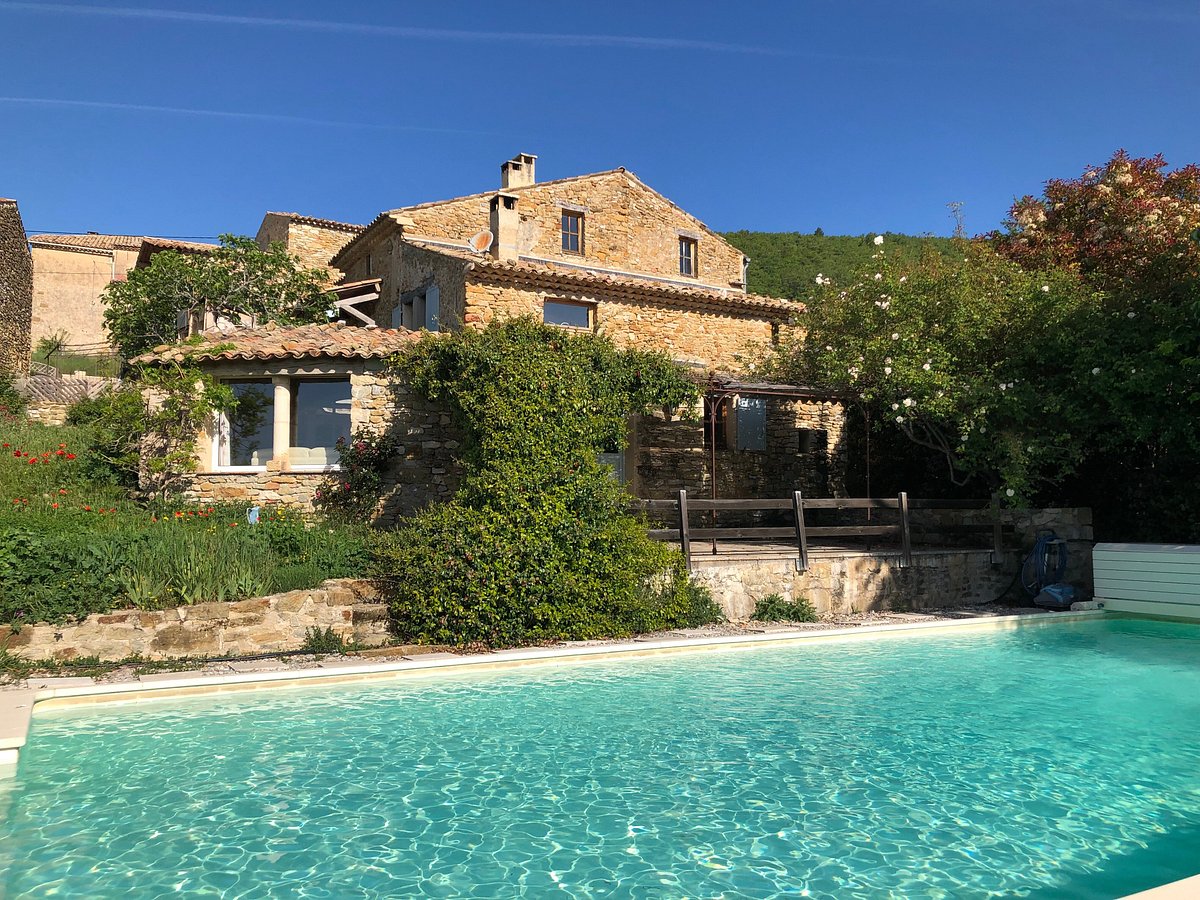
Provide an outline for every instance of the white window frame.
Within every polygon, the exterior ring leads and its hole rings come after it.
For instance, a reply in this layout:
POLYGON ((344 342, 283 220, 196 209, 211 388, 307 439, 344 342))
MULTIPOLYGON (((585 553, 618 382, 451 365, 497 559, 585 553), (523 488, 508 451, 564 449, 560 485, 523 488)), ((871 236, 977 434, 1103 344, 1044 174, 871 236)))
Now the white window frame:
MULTIPOLYGON (((211 444, 209 472, 215 474, 250 474, 263 473, 268 470, 267 464, 257 465, 222 465, 220 461, 223 449, 227 448, 231 425, 225 411, 218 411, 215 415, 215 426, 211 444)), ((289 456, 295 428, 291 407, 293 403, 295 384, 306 381, 345 381, 353 387, 349 374, 328 376, 304 375, 275 376, 271 379, 277 387, 281 379, 286 379, 287 399, 288 452, 289 456)), ((288 471, 299 473, 317 473, 341 471, 341 463, 292 465, 289 458, 288 471)), ((276 391, 272 399, 272 417, 273 427, 279 423, 278 403, 280 394, 276 391)), ((247 375, 222 379, 226 381, 247 381, 258 380, 262 376, 247 375)), ((279 450, 272 441, 272 459, 278 458, 279 450)))

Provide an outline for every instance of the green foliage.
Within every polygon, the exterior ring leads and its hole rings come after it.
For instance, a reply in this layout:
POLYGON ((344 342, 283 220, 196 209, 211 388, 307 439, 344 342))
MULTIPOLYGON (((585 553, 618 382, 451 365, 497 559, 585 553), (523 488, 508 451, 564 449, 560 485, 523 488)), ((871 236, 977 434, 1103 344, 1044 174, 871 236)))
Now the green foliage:
POLYGON ((941 455, 949 480, 958 485, 977 475, 988 489, 1004 486, 1010 497, 1027 501, 1037 487, 1060 480, 1082 460, 1103 400, 1101 383, 1091 371, 1098 348, 1089 325, 1098 309, 1096 296, 1067 272, 1031 273, 999 257, 987 245, 959 241, 954 259, 928 256, 916 265, 893 265, 885 239, 867 271, 846 286, 814 285, 802 323, 808 334, 781 344, 772 371, 783 378, 835 388, 868 410, 875 422, 891 421, 908 439, 941 455))
POLYGON ((800 622, 807 623, 819 621, 816 610, 807 598, 799 597, 792 601, 788 601, 780 593, 773 593, 757 600, 754 611, 750 618, 754 621, 771 622, 800 622))
POLYGON ((67 414, 67 424, 91 426, 93 436, 81 459, 84 476, 94 481, 110 482, 131 489, 138 488, 141 443, 149 425, 149 411, 143 393, 133 384, 125 383, 117 387, 107 389, 95 398, 85 398, 72 405, 67 414))
POLYGON ((313 654, 342 654, 350 647, 342 636, 333 632, 332 628, 328 627, 323 630, 315 626, 307 629, 305 639, 301 649, 313 654))
MULTIPOLYGON (((813 234, 737 231, 721 235, 753 260, 749 269, 749 290, 755 293, 790 299, 808 299, 818 275, 830 278, 834 285, 846 285, 869 263, 875 248, 872 235, 854 236, 827 236, 819 229, 813 234)), ((914 263, 930 252, 946 257, 953 255, 951 240, 947 238, 910 236, 887 233, 885 238, 894 262, 914 263)))
POLYGON ((90 480, 91 441, 97 440, 95 425, 58 427, 8 422, 0 426, 3 447, 0 451, 0 622, 61 621, 124 606, 152 609, 204 601, 239 598, 290 589, 313 587, 326 579, 364 574, 369 564, 367 527, 310 527, 297 515, 281 510, 265 509, 257 526, 247 525, 244 507, 225 508, 157 500, 148 504, 133 502, 125 491, 111 482, 90 480))
POLYGON ((333 522, 369 521, 385 490, 385 474, 399 447, 398 441, 390 435, 378 435, 368 431, 361 431, 354 434, 349 441, 339 437, 336 447, 339 453, 339 470, 328 475, 315 493, 314 506, 333 522))
POLYGON ((675 552, 649 539, 644 523, 628 515, 629 496, 596 457, 603 449, 623 445, 628 416, 659 407, 677 407, 696 398, 696 389, 664 355, 618 351, 604 337, 571 334, 524 318, 497 323, 482 331, 427 337, 395 363, 401 375, 428 397, 446 402, 464 433, 462 453, 467 473, 455 499, 413 517, 396 534, 383 536, 376 549, 377 570, 390 602, 395 631, 404 639, 449 644, 483 642, 495 647, 542 640, 603 637, 667 627, 703 615, 703 605, 690 589, 675 552))
POLYGON ((23 395, 16 389, 12 375, 0 373, 0 421, 13 419, 22 416, 26 407, 26 401, 23 395))
POLYGON ((104 292, 105 324, 112 341, 128 359, 157 345, 176 342, 180 317, 192 318, 206 312, 235 321, 246 315, 259 322, 274 321, 286 324, 322 321, 333 299, 326 289, 328 275, 322 270, 302 268, 299 258, 291 255, 282 243, 273 243, 265 251, 249 238, 222 234, 220 247, 208 253, 185 253, 165 251, 155 254, 147 267, 130 270, 127 280, 111 282, 104 292))

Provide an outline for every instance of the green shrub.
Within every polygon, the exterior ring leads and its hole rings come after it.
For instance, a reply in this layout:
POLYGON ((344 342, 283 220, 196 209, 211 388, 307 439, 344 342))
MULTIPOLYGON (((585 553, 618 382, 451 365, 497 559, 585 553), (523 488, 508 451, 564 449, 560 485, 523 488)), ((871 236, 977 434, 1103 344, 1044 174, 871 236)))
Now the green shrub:
POLYGON ((339 469, 325 478, 315 493, 314 507, 332 521, 342 523, 370 521, 385 489, 384 475, 399 446, 395 438, 366 431, 359 431, 348 441, 340 437, 336 444, 339 455, 339 469))
POLYGON ((548 640, 610 637, 676 626, 711 614, 690 589, 677 552, 650 539, 645 523, 628 514, 629 496, 598 461, 598 453, 624 443, 629 416, 654 408, 677 407, 695 398, 697 390, 665 355, 618 350, 601 335, 574 335, 529 319, 514 319, 484 329, 425 338, 395 363, 402 376, 427 398, 447 403, 463 434, 462 459, 466 473, 456 496, 448 503, 425 510, 377 545, 376 567, 398 637, 421 642, 502 646, 548 640))
POLYGON ((0 374, 0 420, 16 418, 22 416, 26 408, 26 401, 23 395, 16 390, 12 375, 0 374))
POLYGON ((92 480, 116 484, 132 489, 138 487, 141 442, 149 426, 146 402, 140 390, 130 384, 105 391, 95 398, 85 398, 72 405, 67 414, 67 424, 90 426, 92 437, 82 457, 82 468, 85 475, 92 480))
POLYGON ((818 616, 811 602, 805 598, 799 597, 792 601, 788 601, 780 593, 773 593, 756 601, 754 611, 750 618, 755 621, 774 622, 818 622, 818 616))
POLYGON ((307 629, 305 639, 301 649, 314 654, 341 654, 351 647, 342 636, 333 632, 332 628, 327 627, 323 631, 314 625, 307 629))

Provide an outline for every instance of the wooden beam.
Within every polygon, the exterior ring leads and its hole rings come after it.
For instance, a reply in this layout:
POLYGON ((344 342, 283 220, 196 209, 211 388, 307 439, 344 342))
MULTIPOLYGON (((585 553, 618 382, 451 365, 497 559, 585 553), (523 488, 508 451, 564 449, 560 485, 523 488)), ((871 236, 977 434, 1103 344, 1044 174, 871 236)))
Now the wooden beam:
POLYGON ((910 567, 912 563, 912 548, 907 493, 901 492, 898 497, 900 513, 900 524, 902 548, 902 554, 901 567, 910 567))
POLYGON ((688 501, 686 489, 679 489, 678 494, 678 507, 680 542, 686 568, 691 571, 691 555, 688 518, 688 501))
POLYGON ((798 567, 801 572, 807 571, 808 565, 808 551, 804 509, 804 503, 801 491, 795 490, 792 497, 793 511, 795 522, 795 528, 799 554, 798 567))

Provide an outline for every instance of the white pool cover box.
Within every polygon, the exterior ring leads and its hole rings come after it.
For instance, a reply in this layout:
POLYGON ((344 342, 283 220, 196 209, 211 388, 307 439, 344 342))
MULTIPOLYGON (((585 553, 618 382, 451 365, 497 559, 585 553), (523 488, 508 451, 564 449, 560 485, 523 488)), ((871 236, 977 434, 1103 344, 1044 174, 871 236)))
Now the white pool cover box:
POLYGON ((1200 545, 1098 543, 1093 550, 1094 598, 1103 603, 1105 610, 1200 620, 1200 545))

